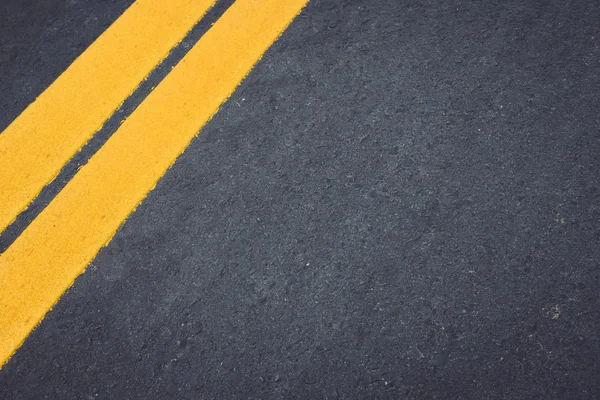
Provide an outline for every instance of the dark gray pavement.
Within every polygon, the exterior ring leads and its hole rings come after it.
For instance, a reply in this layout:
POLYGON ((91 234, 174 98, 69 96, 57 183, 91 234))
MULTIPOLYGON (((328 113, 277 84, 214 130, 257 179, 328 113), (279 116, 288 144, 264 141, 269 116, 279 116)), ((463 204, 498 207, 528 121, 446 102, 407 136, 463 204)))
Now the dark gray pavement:
MULTIPOLYGON (((0 373, 0 399, 340 398, 357 399, 592 399, 600 397, 600 299, 600 3, 595 1, 312 1, 146 199, 0 373)), ((32 2, 10 1, 0 16, 2 118, 12 119, 84 48, 75 44, 95 36, 127 6, 127 1, 94 2, 49 0, 43 8, 32 2), (46 57, 45 32, 55 25, 65 28, 46 57), (95 19, 92 29, 84 23, 91 16, 95 19)))

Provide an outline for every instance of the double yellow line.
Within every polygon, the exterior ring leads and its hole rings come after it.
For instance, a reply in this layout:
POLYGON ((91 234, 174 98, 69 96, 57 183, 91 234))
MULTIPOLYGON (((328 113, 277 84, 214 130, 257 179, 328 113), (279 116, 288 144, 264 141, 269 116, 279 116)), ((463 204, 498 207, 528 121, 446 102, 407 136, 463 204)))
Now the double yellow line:
MULTIPOLYGON (((237 0, 207 32, 66 186, 0 257, 0 366, 4 364, 32 330, 117 230, 199 131, 303 7, 308 0, 237 0)), ((0 231, 6 228, 98 129, 168 52, 205 13, 213 4, 213 0, 138 0, 0 135, 0 231)))

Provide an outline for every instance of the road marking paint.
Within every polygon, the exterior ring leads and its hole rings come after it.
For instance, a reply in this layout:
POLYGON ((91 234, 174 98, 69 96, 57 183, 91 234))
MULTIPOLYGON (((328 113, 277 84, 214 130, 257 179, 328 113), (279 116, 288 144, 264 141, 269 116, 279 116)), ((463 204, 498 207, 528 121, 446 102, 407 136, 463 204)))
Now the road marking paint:
POLYGON ((32 103, 0 135, 0 232, 7 228, 40 192, 49 183, 56 177, 65 163, 84 145, 152 70, 201 18, 216 0, 137 0, 32 103))
POLYGON ((145 100, 35 220, 0 258, 0 365, 4 363, 104 245, 109 241, 126 218, 143 199, 203 126, 230 95, 262 55, 306 4, 307 0, 237 0, 199 41, 163 81, 145 100))

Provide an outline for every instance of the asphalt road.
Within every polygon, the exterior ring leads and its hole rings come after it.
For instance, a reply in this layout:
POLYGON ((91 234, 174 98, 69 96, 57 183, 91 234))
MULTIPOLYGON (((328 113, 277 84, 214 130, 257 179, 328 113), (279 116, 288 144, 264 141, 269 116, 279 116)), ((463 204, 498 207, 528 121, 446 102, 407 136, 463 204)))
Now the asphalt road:
MULTIPOLYGON (((600 5, 595 1, 312 1, 302 12, 88 268, 0 372, 0 399, 330 398, 485 399, 592 399, 600 397, 600 344, 598 340, 600 268, 600 5)), ((5 127, 47 86, 132 2, 128 1, 3 1, 0 16, 0 130, 5 127)))

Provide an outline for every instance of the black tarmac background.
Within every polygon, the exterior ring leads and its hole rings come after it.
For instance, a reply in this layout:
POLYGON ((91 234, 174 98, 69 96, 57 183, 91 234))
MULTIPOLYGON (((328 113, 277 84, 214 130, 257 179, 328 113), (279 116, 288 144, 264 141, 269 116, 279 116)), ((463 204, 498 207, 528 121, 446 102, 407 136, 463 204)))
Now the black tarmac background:
MULTIPOLYGON (((600 397, 600 343, 598 339, 600 268, 600 100, 600 3, 593 1, 312 1, 156 187, 0 373, 0 399, 175 398, 226 398, 591 399, 600 397)), ((28 2, 4 0, 0 19, 2 128, 56 77, 130 2, 63 1, 28 2)))

